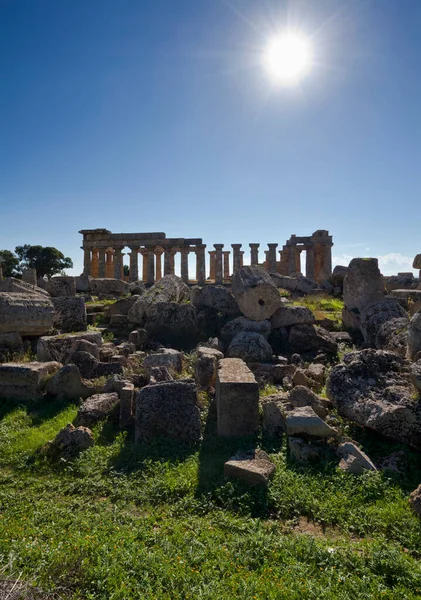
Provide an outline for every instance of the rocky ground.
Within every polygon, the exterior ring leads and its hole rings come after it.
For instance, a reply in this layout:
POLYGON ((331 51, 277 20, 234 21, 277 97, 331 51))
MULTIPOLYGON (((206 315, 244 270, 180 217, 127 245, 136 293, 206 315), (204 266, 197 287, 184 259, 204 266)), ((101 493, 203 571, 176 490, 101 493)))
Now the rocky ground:
MULTIPOLYGON (((3 404, 3 427, 15 446, 23 443, 14 432, 10 414, 41 414, 45 407, 60 407, 59 415, 30 448, 21 467, 27 472, 31 462, 54 479, 62 466, 81 465, 110 445, 120 446, 119 472, 136 471, 134 455, 145 458, 150 452, 158 465, 169 452, 189 473, 189 460, 195 460, 198 476, 186 475, 194 486, 201 512, 207 492, 211 511, 222 508, 238 514, 244 501, 247 514, 285 524, 288 519, 304 516, 323 527, 341 524, 342 534, 352 528, 339 507, 340 489, 326 491, 331 485, 357 490, 368 498, 354 499, 351 510, 374 510, 368 487, 379 486, 378 500, 392 496, 387 482, 399 482, 402 497, 415 514, 411 518, 412 555, 416 561, 421 530, 415 515, 421 514, 421 476, 417 475, 421 445, 421 290, 417 281, 402 283, 407 288, 394 288, 395 281, 385 283, 374 259, 354 259, 348 267, 335 270, 332 280, 319 287, 302 276, 293 279, 269 274, 262 267, 243 267, 234 275, 231 287, 209 285, 190 288, 175 276, 167 276, 147 290, 143 283, 128 284, 114 280, 88 280, 89 290, 77 293, 74 278, 60 278, 44 290, 13 279, 0 281, 0 399, 3 404), (288 473, 308 473, 312 495, 297 505, 279 492, 280 481, 288 486, 288 473), (122 439, 131 453, 121 452, 122 439), (233 497, 226 496, 230 480, 233 497), (330 499, 325 506, 322 500, 323 492, 330 499), (317 491, 313 476, 320 479, 317 491)), ((407 581, 401 591, 395 580, 385 584, 384 597, 419 597, 407 581)), ((289 485, 299 499, 302 495, 295 474, 289 485)), ((337 591, 329 597, 364 597, 356 586, 354 596, 337 591)), ((2 475, 7 479, 16 466, 12 460, 2 475)), ((162 593, 156 597, 185 597, 185 590, 180 596, 162 593)), ((359 534, 364 535, 371 530, 359 525, 359 534)), ((118 491, 118 505, 124 500, 123 490, 118 491)), ((411 545, 407 537, 398 544, 411 545)), ((4 564, 9 560, 5 544, 4 564)))

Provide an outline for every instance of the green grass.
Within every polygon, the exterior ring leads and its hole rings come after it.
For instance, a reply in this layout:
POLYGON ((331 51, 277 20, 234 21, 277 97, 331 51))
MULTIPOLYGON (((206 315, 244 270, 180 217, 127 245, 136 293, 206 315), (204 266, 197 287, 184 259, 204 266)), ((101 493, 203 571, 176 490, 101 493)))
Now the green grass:
MULTIPOLYGON (((407 493, 418 484, 421 461, 418 453, 407 451, 408 465, 404 475, 393 480, 379 473, 355 477, 340 472, 329 461, 303 469, 290 461, 285 442, 278 448, 267 448, 278 469, 268 489, 250 489, 240 483, 223 480, 223 462, 238 449, 238 444, 219 440, 212 435, 214 423, 209 417, 203 444, 191 448, 160 442, 148 447, 135 446, 129 433, 117 433, 108 423, 94 430, 96 445, 71 462, 50 463, 37 451, 76 415, 77 407, 54 402, 41 408, 2 406, 0 428, 0 561, 4 576, 26 580, 46 591, 59 591, 61 598, 110 600, 195 598, 208 599, 308 599, 364 599, 368 598, 409 599, 421 598, 421 524, 408 508, 407 493)), ((360 432, 361 443, 372 457, 398 448, 360 432)))
POLYGON ((317 320, 328 319, 333 321, 333 326, 334 330, 339 331, 343 329, 342 316, 342 310, 344 306, 342 299, 332 297, 326 294, 319 294, 315 295, 311 295, 300 298, 293 301, 293 305, 305 306, 311 310, 317 320))

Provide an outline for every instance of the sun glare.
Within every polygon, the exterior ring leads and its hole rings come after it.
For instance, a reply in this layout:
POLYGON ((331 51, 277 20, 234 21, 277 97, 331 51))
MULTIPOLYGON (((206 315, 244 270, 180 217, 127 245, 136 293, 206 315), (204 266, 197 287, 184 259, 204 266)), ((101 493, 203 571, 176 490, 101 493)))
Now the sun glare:
POLYGON ((279 82, 286 85, 292 85, 296 84, 307 74, 311 67, 311 50, 310 45, 306 38, 298 34, 289 33, 272 39, 269 43, 265 52, 264 61, 265 66, 268 71, 270 76, 275 82, 279 82))

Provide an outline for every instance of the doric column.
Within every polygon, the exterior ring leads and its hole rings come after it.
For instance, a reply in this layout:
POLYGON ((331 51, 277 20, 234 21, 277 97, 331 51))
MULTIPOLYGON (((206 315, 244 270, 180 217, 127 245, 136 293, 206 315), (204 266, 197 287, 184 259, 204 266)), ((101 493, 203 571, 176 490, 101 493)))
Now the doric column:
POLYGON ((278 272, 283 275, 288 275, 288 260, 289 256, 288 252, 288 248, 285 244, 282 249, 282 250, 279 251, 280 259, 278 265, 278 272))
POLYGON ((295 259, 296 271, 297 273, 301 273, 301 249, 296 247, 295 250, 295 259))
POLYGON ((147 278, 147 273, 148 257, 148 253, 147 249, 143 248, 142 247, 139 251, 142 257, 142 279, 141 277, 142 282, 146 282, 147 278))
POLYGON ((242 244, 231 244, 231 245, 233 249, 233 273, 235 273, 240 267, 241 269, 241 258, 240 251, 242 244))
POLYGON ((148 247, 147 249, 148 253, 148 257, 147 278, 147 284, 149 285, 153 285, 155 281, 155 257, 154 248, 152 247, 148 247))
POLYGON ((209 279, 212 281, 216 280, 215 279, 215 258, 216 252, 214 251, 209 251, 210 261, 210 274, 209 279))
POLYGON ((251 251, 250 249, 251 259, 251 265, 258 265, 258 251, 260 244, 256 243, 251 243, 249 244, 251 251))
POLYGON ((114 259, 114 278, 117 279, 123 279, 124 274, 123 269, 123 261, 122 248, 115 248, 114 259))
POLYGON ((105 270, 106 274, 106 278, 113 278, 114 276, 113 254, 113 250, 107 248, 106 253, 106 266, 105 270))
POLYGON ((288 249, 288 275, 291 275, 295 273, 295 266, 296 268, 295 259, 295 246, 292 245, 287 247, 288 249))
POLYGON ((242 267, 244 263, 244 257, 245 251, 240 251, 240 267, 242 267))
POLYGON ((223 274, 224 280, 228 280, 230 278, 230 274, 229 261, 230 251, 224 251, 223 254, 223 274))
POLYGON ((104 248, 98 248, 98 277, 101 278, 105 278, 105 253, 106 249, 104 248))
POLYGON ((156 271, 156 281, 158 281, 163 278, 162 277, 162 258, 163 250, 160 246, 159 248, 155 249, 156 271))
POLYGON ((190 250, 188 247, 181 247, 181 278, 184 283, 188 283, 189 279, 188 266, 188 258, 190 250))
POLYGON ((315 274, 315 264, 314 249, 312 246, 306 248, 306 260, 305 273, 306 277, 310 278, 310 279, 314 280, 315 274))
POLYGON ((130 259, 130 264, 129 268, 130 274, 129 279, 131 282, 136 281, 138 281, 139 276, 138 269, 138 247, 130 247, 131 252, 129 253, 130 259))
POLYGON ((215 283, 219 285, 223 283, 223 279, 222 258, 222 249, 224 245, 222 244, 214 244, 215 252, 215 283))
POLYGON ((206 274, 205 253, 206 245, 202 244, 196 246, 196 277, 198 285, 204 285, 206 278, 206 274))
POLYGON ((171 255, 172 249, 170 248, 165 248, 164 253, 164 276, 172 274, 171 273, 171 255))
POLYGON ((173 248, 171 249, 170 264, 170 274, 175 274, 175 256, 179 250, 178 248, 173 248))
POLYGON ((99 254, 97 249, 93 249, 92 251, 91 268, 91 273, 90 273, 93 278, 97 278, 98 276, 98 268, 99 254))
POLYGON ((263 264, 263 267, 267 270, 269 270, 269 260, 268 255, 269 257, 269 251, 267 250, 264 251, 265 256, 265 260, 263 264))
POLYGON ((269 251, 268 252, 268 269, 269 273, 275 273, 276 271, 276 249, 278 245, 277 243, 270 243, 272 244, 268 244, 269 251))
POLYGON ((82 246, 82 248, 84 252, 84 261, 83 265, 84 265, 83 271, 83 275, 88 277, 91 273, 91 250, 88 248, 83 248, 82 246))

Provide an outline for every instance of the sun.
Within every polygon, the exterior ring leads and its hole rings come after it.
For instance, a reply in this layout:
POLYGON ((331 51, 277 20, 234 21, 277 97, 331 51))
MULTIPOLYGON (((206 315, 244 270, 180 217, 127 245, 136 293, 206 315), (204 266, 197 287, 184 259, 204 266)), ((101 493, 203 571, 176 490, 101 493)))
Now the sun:
POLYGON ((311 47, 309 42, 303 35, 296 33, 287 33, 273 38, 268 44, 264 56, 264 65, 273 81, 288 85, 298 84, 309 71, 311 67, 312 59, 311 47))

